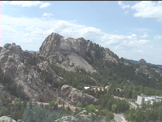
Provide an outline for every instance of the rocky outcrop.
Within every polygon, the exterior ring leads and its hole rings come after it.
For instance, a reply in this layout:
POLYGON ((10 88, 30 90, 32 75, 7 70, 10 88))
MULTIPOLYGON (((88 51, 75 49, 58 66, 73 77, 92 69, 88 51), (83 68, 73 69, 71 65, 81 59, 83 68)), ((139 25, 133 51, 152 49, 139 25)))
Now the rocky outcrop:
POLYGON ((149 79, 156 79, 157 82, 158 80, 155 76, 155 74, 160 75, 158 76, 162 77, 162 70, 159 68, 153 68, 153 65, 148 63, 145 63, 147 62, 143 59, 142 59, 138 61, 139 66, 140 67, 136 68, 135 73, 139 75, 143 75, 148 76, 149 79))
POLYGON ((110 49, 106 48, 105 47, 104 52, 105 55, 103 59, 107 61, 112 62, 116 64, 118 64, 117 58, 116 60, 117 57, 118 59, 117 55, 114 54, 110 49), (115 57, 116 57, 116 58, 115 58, 115 57))
POLYGON ((76 117, 72 116, 63 116, 63 117, 54 121, 55 122, 78 122, 78 119, 76 117))
POLYGON ((138 64, 142 65, 146 65, 147 64, 145 60, 144 59, 140 59, 138 62, 138 64))
POLYGON ((7 116, 4 116, 0 117, 0 122, 17 122, 15 120, 7 116))
POLYGON ((149 75, 150 74, 148 66, 144 65, 140 65, 142 66, 139 66, 139 68, 137 68, 135 72, 137 73, 135 74, 142 75, 149 75))
POLYGON ((83 69, 88 72, 96 72, 96 70, 88 63, 86 59, 95 58, 102 58, 105 60, 112 61, 110 62, 118 63, 118 62, 115 57, 114 59, 115 54, 107 48, 106 49, 99 47, 100 46, 96 44, 91 42, 92 41, 87 41, 83 38, 74 39, 72 38, 65 38, 62 36, 56 33, 52 33, 47 37, 40 48, 40 54, 41 56, 46 58, 50 63, 57 63, 57 65, 69 71, 74 71, 77 69, 83 69))
POLYGON ((54 93, 53 88, 51 88, 52 82, 58 82, 58 77, 55 73, 50 67, 47 61, 43 61, 43 58, 36 53, 32 53, 32 54, 27 51, 23 51, 20 46, 19 46, 14 43, 12 44, 6 44, 2 50, 0 54, 0 66, 2 70, 5 74, 8 74, 12 79, 15 84, 22 86, 25 93, 29 98, 34 98, 39 101, 40 100, 47 101, 51 100, 56 99, 56 97, 54 93))
POLYGON ((93 104, 99 99, 97 99, 94 97, 85 93, 84 93, 81 91, 71 86, 67 85, 63 85, 61 88, 61 91, 60 91, 63 98, 66 98, 70 103, 75 105, 79 102, 89 104, 93 104))
MULTIPOLYGON (((58 86, 59 82, 66 82, 62 77, 57 76, 50 66, 53 63, 69 71, 80 71, 77 69, 83 69, 88 72, 94 73, 98 67, 93 68, 92 64, 95 64, 94 60, 100 61, 104 64, 104 61, 112 62, 119 65, 121 64, 121 61, 110 49, 101 47, 99 45, 87 40, 83 38, 74 39, 72 38, 66 38, 56 33, 51 33, 45 40, 42 44, 38 53, 35 52, 31 53, 27 51, 23 51, 20 46, 14 43, 10 44, 9 43, 5 44, 3 48, 0 52, 0 67, 3 73, 10 75, 14 83, 23 87, 23 90, 29 98, 34 98, 39 101, 45 101, 56 100, 55 92, 57 88, 55 90, 54 85, 58 86)), ((61 89, 61 94, 71 101, 72 103, 76 104, 79 102, 84 102, 87 104, 93 104, 97 99, 87 94, 85 94, 78 90, 70 86, 64 85, 61 89)), ((149 79, 156 79, 155 72, 162 77, 162 69, 154 69, 154 73, 150 70, 151 65, 148 65, 144 59, 142 59, 137 63, 139 64, 136 69, 135 73, 139 75, 147 75, 149 79)), ((126 62, 123 62, 127 66, 132 65, 126 62)), ((157 80, 158 82, 158 77, 157 80)))
POLYGON ((0 47, 0 53, 1 51, 1 50, 4 48, 0 47))
MULTIPOLYGON (((118 63, 115 57, 113 52, 112 52, 107 48, 105 49, 100 47, 96 44, 86 40, 82 38, 75 39, 71 38, 66 38, 56 33, 51 33, 45 40, 40 48, 40 52, 36 53, 36 52, 31 53, 27 51, 23 51, 20 46, 14 43, 10 44, 10 43, 5 44, 3 48, 0 53, 0 66, 3 73, 9 75, 14 83, 18 85, 22 86, 24 93, 30 98, 34 98, 39 101, 47 101, 51 100, 56 99, 55 91, 52 85, 57 82, 65 82, 63 78, 58 77, 48 64, 54 63, 63 68, 69 71, 78 71, 78 69, 83 69, 88 72, 96 72, 96 70, 89 64, 87 60, 91 58, 97 58, 101 57, 105 60, 108 60, 112 62, 118 63)), ((94 98, 75 90, 76 94, 70 94, 69 97, 74 102, 81 101, 85 101, 88 103, 94 103, 94 98), (78 96, 75 98, 74 100, 74 96, 78 96), (88 98, 89 102, 86 100, 88 98)))
MULTIPOLYGON (((76 118, 80 119, 78 120, 82 119, 86 121, 90 121, 92 116, 92 113, 88 113, 86 112, 88 111, 84 110, 82 111, 76 115, 76 118)), ((93 112, 93 114, 94 114, 94 113, 93 112)))
MULTIPOLYGON (((78 122, 82 121, 87 122, 91 122, 93 120, 94 121, 92 118, 92 114, 95 116, 95 114, 94 113, 88 113, 88 115, 86 110, 84 110, 74 116, 69 116, 71 115, 67 116, 64 116, 61 118, 54 121, 55 122, 78 122)), ((96 121, 100 122, 108 122, 104 117, 99 120, 96 121)))
POLYGON ((136 68, 135 73, 139 75, 144 76, 144 75, 148 77, 150 79, 155 79, 155 77, 152 73, 151 75, 150 68, 146 65, 142 65, 142 64, 138 67, 140 68, 136 68))

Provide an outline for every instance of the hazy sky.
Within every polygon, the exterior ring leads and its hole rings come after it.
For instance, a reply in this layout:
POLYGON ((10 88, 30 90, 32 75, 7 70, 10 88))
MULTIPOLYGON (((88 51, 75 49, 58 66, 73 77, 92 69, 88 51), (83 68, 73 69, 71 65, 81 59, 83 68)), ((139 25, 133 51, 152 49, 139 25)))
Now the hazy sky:
POLYGON ((86 39, 101 45, 110 49, 116 54, 120 57, 137 60, 144 58, 147 62, 157 64, 162 64, 162 1, 96 1, 12 1, 8 2, 4 1, 0 3, 1 9, 0 21, 1 23, 0 27, 1 31, 1 46, 4 46, 5 43, 15 43, 21 46, 23 50, 33 50, 38 51, 42 43, 47 36, 53 32, 58 33, 63 36, 66 37, 78 38, 82 37, 86 39))

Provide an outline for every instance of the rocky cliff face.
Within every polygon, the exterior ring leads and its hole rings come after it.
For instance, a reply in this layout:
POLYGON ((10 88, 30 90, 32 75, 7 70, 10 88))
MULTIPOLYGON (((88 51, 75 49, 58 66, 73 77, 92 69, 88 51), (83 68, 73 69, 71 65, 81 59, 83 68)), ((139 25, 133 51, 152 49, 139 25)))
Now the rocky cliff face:
POLYGON ((86 41, 85 39, 81 38, 76 39, 70 38, 65 38, 62 36, 56 33, 52 33, 47 37, 40 48, 40 55, 45 58, 51 63, 55 63, 59 66, 69 71, 74 71, 77 69, 83 69, 88 72, 96 72, 96 71, 85 59, 92 57, 96 58, 101 57, 105 60, 112 61, 110 62, 118 63, 118 62, 114 57, 114 53, 109 50, 110 49, 104 49, 103 47, 102 54, 99 54, 97 49, 99 49, 99 45, 96 44, 91 42, 92 41, 86 41))
MULTIPOLYGON (((45 40, 42 44, 38 53, 34 52, 35 53, 30 53, 27 51, 23 51, 20 46, 14 43, 10 44, 9 43, 5 44, 3 48, 0 52, 0 67, 4 73, 10 75, 14 83, 18 85, 22 86, 25 93, 29 98, 34 98, 39 101, 42 100, 44 101, 55 100, 56 98, 55 92, 57 88, 55 90, 54 84, 60 82, 67 82, 62 78, 61 78, 51 69, 50 64, 54 63, 55 64, 69 71, 75 71, 79 69, 83 69, 88 72, 97 72, 97 70, 92 66, 91 61, 96 60, 101 60, 102 64, 105 61, 112 62, 115 64, 121 64, 119 58, 111 51, 107 48, 103 48, 96 44, 82 38, 75 39, 71 38, 66 38, 56 33, 51 33, 45 40)), ((75 104, 79 101, 84 102, 84 100, 87 104, 95 102, 95 98, 86 94, 84 94, 76 89, 66 85, 62 87, 61 92, 63 94, 69 99, 71 99, 75 104)), ((147 75, 151 79, 155 78, 150 71, 150 66, 148 66, 145 60, 139 60, 139 66, 136 70, 135 73, 139 75, 147 75)), ((153 70, 162 77, 162 71, 154 68, 153 70)), ((130 64, 125 61, 123 65, 130 66, 130 64)))
MULTIPOLYGON (((23 51, 20 46, 15 44, 16 43, 8 44, 10 43, 5 44, 3 48, 0 53, 0 66, 4 74, 6 74, 10 76, 14 83, 23 87, 23 90, 26 95, 30 98, 34 98, 38 101, 44 101, 55 100, 56 98, 54 87, 52 85, 57 82, 65 82, 64 79, 60 79, 56 74, 50 67, 48 62, 57 64, 59 66, 69 71, 74 71, 78 69, 84 69, 88 72, 96 72, 96 70, 84 59, 90 56, 94 58, 98 56, 96 49, 99 47, 95 44, 82 38, 75 39, 71 38, 65 38, 59 34, 53 33, 47 37, 40 48, 40 52, 38 53, 31 53, 27 51, 23 51)), ((88 103, 92 103, 94 102, 94 98, 80 92, 78 92, 74 87, 69 95, 69 99, 72 99, 73 102, 77 103, 78 100, 84 101, 84 100, 88 103), (79 95, 82 95, 86 98, 83 98, 79 95), (73 91, 75 91, 75 95, 74 93, 72 94, 73 91), (89 101, 85 99, 87 98, 89 101)), ((115 58, 113 58, 113 54, 109 49, 105 49, 101 52, 103 52, 102 57, 106 60, 114 61, 117 62, 115 58)))
POLYGON ((4 73, 9 75, 16 84, 22 86, 26 95, 30 98, 34 98, 33 97, 37 100, 41 100, 46 101, 54 99, 56 97, 52 88, 51 89, 51 85, 52 83, 47 82, 43 82, 45 81, 44 77, 42 77, 42 72, 47 74, 51 74, 51 78, 50 76, 52 82, 57 82, 58 77, 57 76, 53 70, 50 67, 47 61, 43 61, 39 55, 35 53, 31 54, 28 52, 24 52, 21 48, 21 47, 13 43, 14 44, 6 44, 2 50, 0 54, 0 66, 2 70, 4 73))

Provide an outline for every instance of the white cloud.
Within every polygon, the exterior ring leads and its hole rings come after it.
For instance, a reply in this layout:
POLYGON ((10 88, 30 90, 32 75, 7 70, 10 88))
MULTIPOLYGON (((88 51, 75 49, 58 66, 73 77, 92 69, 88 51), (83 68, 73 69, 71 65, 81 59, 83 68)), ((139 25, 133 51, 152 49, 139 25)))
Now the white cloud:
POLYGON ((162 36, 161 35, 157 35, 153 38, 157 40, 162 40, 162 36))
POLYGON ((36 6, 42 4, 42 2, 38 1, 5 1, 3 2, 2 3, 2 4, 6 4, 15 5, 23 7, 27 7, 36 6))
POLYGON ((15 5, 23 7, 29 7, 36 6, 40 5, 40 8, 44 8, 50 6, 51 4, 50 3, 46 3, 39 1, 3 1, 1 2, 3 6, 3 4, 15 5))
POLYGON ((8 1, 1 1, 1 4, 8 4, 10 2, 8 1))
POLYGON ((130 8, 130 5, 123 4, 123 2, 122 1, 118 1, 118 6, 119 4, 122 9, 129 8, 130 8))
POLYGON ((133 33, 127 35, 123 35, 113 34, 106 33, 99 29, 94 27, 89 27, 82 25, 76 24, 72 22, 61 20, 50 19, 30 18, 23 17, 19 18, 7 16, 5 15, 1 15, 1 42, 3 46, 6 43, 10 43, 14 42, 19 45, 21 45, 22 49, 35 50, 39 50, 39 48, 46 37, 53 32, 59 33, 61 35, 65 37, 70 37, 75 38, 84 37, 87 41, 88 39, 104 47, 108 47, 109 48, 118 55, 121 56, 134 59, 135 58, 133 57, 141 59, 139 57, 141 53, 141 52, 145 52, 143 56, 146 60, 153 60, 148 58, 151 52, 157 52, 162 53, 161 48, 157 49, 153 47, 153 42, 149 41, 150 40, 141 39, 137 34, 133 33))
POLYGON ((145 34, 140 37, 142 38, 148 38, 149 36, 149 35, 145 33, 145 34))
POLYGON ((40 8, 44 8, 50 6, 52 4, 48 3, 44 3, 42 4, 41 4, 40 8))
POLYGON ((123 13, 127 15, 129 12, 130 11, 126 11, 123 13))
POLYGON ((43 13, 43 15, 41 16, 48 17, 53 16, 53 14, 49 13, 43 13))
POLYGON ((139 40, 140 45, 141 44, 145 44, 151 42, 148 40, 139 40))
POLYGON ((157 20, 162 22, 162 1, 155 2, 153 1, 142 1, 137 3, 134 5, 130 7, 137 12, 134 13, 134 17, 138 17, 149 18, 156 18, 157 20))

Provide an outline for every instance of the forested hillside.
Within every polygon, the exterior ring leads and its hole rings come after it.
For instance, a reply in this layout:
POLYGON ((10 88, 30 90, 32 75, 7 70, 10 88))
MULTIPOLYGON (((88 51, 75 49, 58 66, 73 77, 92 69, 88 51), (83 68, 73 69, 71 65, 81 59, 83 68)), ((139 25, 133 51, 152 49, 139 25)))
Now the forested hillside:
MULTIPOLYGON (((157 95, 162 96, 162 69, 154 65, 149 64, 143 59, 142 59, 136 63, 131 62, 119 57, 108 48, 104 48, 97 44, 83 38, 74 39, 72 38, 66 38, 56 33, 51 33, 42 44, 39 51, 31 53, 27 51, 23 51, 19 45, 14 44, 6 44, 0 52, 0 81, 1 85, 0 92, 1 97, 0 110, 0 115, 10 115, 14 120, 22 119, 25 121, 35 122, 37 119, 40 122, 50 122, 50 121, 62 118, 64 114, 72 117, 76 121, 78 121, 78 117, 85 116, 86 120, 80 120, 83 121, 104 121, 102 120, 111 121, 114 117, 114 113, 125 113, 126 118, 129 120, 133 120, 138 121, 138 116, 133 116, 134 110, 130 110, 130 106, 129 102, 135 102, 138 95, 144 94, 147 95, 157 95), (37 106, 36 102, 43 102, 47 104, 46 106, 37 106), (40 115, 35 114, 35 112, 40 112, 40 115), (52 116, 46 116, 47 113, 52 116), (88 90, 84 88, 88 86, 88 90), (87 118, 92 118, 88 120, 87 118), (33 102, 34 98, 35 102, 33 102)), ((147 112, 147 116, 141 116, 140 120, 144 119, 148 116, 160 111, 162 110, 156 107, 160 105, 160 103, 149 107, 151 109, 155 108, 155 113, 152 113, 147 112)), ((142 108, 137 110, 142 113, 148 109, 142 108)), ((158 113, 157 120, 161 120, 158 113)), ((155 120, 153 117, 151 120, 155 120)))

